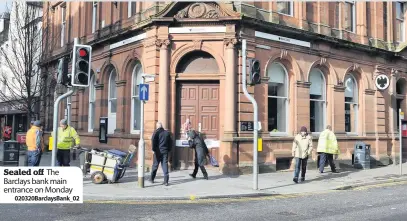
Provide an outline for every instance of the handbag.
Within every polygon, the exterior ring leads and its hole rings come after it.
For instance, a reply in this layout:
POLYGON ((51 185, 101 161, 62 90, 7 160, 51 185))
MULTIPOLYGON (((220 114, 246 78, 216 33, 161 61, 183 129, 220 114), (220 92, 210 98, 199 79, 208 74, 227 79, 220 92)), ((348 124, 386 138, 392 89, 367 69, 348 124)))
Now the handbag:
POLYGON ((210 164, 214 167, 219 167, 219 165, 216 159, 211 155, 209 156, 210 164))

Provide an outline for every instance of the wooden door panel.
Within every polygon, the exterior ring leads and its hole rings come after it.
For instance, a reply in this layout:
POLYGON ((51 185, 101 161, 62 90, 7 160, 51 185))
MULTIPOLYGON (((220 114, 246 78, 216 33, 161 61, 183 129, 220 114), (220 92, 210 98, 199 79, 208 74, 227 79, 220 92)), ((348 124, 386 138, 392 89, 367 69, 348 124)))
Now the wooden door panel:
POLYGON ((199 123, 201 123, 201 131, 205 136, 206 139, 213 139, 217 140, 219 136, 218 137, 219 132, 218 128, 219 122, 219 85, 199 85, 199 123))

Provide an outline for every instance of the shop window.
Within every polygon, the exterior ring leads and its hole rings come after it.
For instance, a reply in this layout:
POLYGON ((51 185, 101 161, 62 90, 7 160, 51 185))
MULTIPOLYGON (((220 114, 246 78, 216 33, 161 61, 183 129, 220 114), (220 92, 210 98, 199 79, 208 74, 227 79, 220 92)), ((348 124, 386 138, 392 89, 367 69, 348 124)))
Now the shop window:
POLYGON ((140 63, 137 63, 134 68, 132 73, 131 102, 132 104, 131 109, 132 107, 131 116, 131 132, 134 133, 138 133, 140 129, 141 119, 140 114, 141 116, 141 102, 139 99, 139 85, 141 84, 142 80, 142 67, 140 63))
POLYGON ((405 3, 401 2, 396 2, 396 25, 395 23, 396 29, 396 42, 404 42, 405 40, 405 25, 404 21, 405 11, 405 3))
POLYGON ((283 14, 293 16, 293 1, 277 1, 277 12, 283 14))
POLYGON ((92 133, 95 126, 95 111, 96 93, 96 76, 93 74, 91 78, 90 84, 89 87, 89 104, 88 123, 88 131, 92 133))
POLYGON ((358 115, 358 87, 357 82, 355 78, 352 74, 347 74, 344 81, 345 87, 345 131, 348 133, 357 133, 358 115))
POLYGON ((311 82, 310 89, 310 132, 321 132, 325 129, 326 101, 326 83, 324 75, 321 70, 313 68, 310 73, 309 81, 311 82))
POLYGON ((109 82, 109 113, 116 113, 117 109, 117 95, 116 78, 116 73, 115 69, 113 69, 110 75, 109 82))
POLYGON ((288 75, 286 70, 284 66, 280 63, 274 62, 269 66, 267 70, 267 74, 269 78, 268 85, 268 130, 271 134, 278 135, 282 133, 285 134, 287 133, 288 122, 288 118, 289 114, 287 113, 288 109, 288 75))

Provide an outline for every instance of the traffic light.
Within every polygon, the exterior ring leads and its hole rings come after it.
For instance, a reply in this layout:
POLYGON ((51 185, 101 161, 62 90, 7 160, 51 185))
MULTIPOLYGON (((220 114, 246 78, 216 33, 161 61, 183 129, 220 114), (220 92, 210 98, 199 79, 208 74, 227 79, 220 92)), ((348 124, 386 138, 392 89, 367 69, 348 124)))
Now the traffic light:
POLYGON ((249 59, 249 74, 250 80, 249 84, 252 85, 260 84, 261 82, 260 65, 260 64, 259 60, 255 59, 249 59))
POLYGON ((71 76, 68 72, 68 62, 67 58, 61 57, 58 62, 57 77, 58 84, 61 84, 67 86, 71 84, 71 81, 70 76, 71 76))
POLYGON ((79 87, 88 87, 89 85, 91 69, 91 61, 92 47, 88 45, 74 45, 73 51, 72 74, 71 82, 72 86, 79 87))

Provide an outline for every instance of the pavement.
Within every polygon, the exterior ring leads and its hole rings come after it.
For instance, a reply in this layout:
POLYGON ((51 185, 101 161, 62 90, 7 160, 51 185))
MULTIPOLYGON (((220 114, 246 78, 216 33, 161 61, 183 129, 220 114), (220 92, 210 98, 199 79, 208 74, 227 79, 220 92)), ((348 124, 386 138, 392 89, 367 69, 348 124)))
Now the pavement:
MULTIPOLYGON (((296 194, 313 193, 356 188, 362 186, 403 181, 407 181, 407 175, 399 176, 399 166, 390 165, 385 167, 380 167, 368 170, 349 169, 343 170, 337 174, 330 173, 328 168, 324 174, 319 174, 317 170, 308 170, 306 176, 306 181, 302 183, 296 184, 292 182, 293 175, 292 171, 259 174, 258 178, 259 190, 253 190, 253 175, 226 176, 216 170, 218 169, 208 166, 209 180, 202 179, 202 175, 199 171, 197 179, 193 179, 188 175, 193 170, 184 170, 174 171, 170 173, 170 186, 161 185, 163 178, 161 168, 160 168, 156 179, 156 183, 151 184, 147 181, 149 174, 145 174, 145 188, 138 188, 138 181, 137 168, 129 168, 124 177, 118 183, 110 184, 94 184, 91 182, 90 175, 84 176, 84 199, 89 202, 96 201, 107 201, 130 200, 146 201, 163 200, 192 200, 220 198, 228 198, 251 197, 296 194)), ((50 166, 51 156, 51 152, 43 154, 40 166, 50 166)), ((79 161, 73 161, 71 166, 79 166, 79 161)), ((403 171, 407 171, 407 164, 403 164, 403 171)), ((24 165, 22 160, 19 165, 24 165)))
POLYGON ((115 203, 86 203, 78 205, 68 204, 25 204, 3 205, 0 208, 1 220, 14 221, 26 220, 35 221, 96 221, 105 220, 126 221, 130 220, 143 221, 209 221, 222 221, 226 220, 241 221, 251 220, 262 221, 360 221, 405 221, 407 216, 407 185, 385 186, 362 190, 346 190, 302 196, 275 196, 250 199, 246 198, 225 200, 217 199, 200 201, 170 202, 137 202, 119 201, 115 203))

